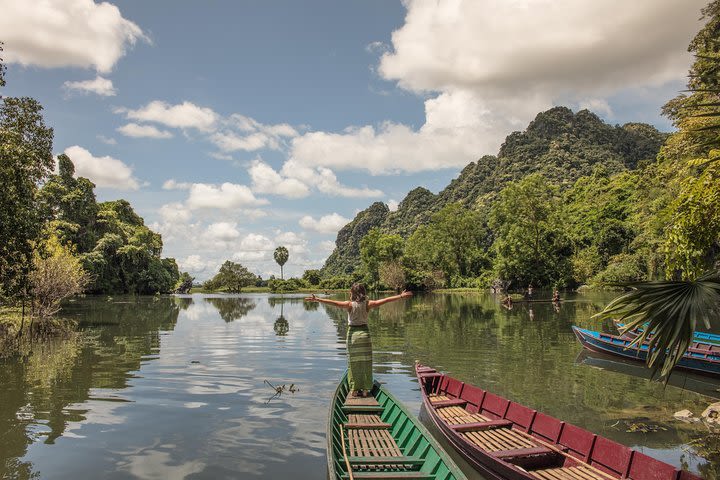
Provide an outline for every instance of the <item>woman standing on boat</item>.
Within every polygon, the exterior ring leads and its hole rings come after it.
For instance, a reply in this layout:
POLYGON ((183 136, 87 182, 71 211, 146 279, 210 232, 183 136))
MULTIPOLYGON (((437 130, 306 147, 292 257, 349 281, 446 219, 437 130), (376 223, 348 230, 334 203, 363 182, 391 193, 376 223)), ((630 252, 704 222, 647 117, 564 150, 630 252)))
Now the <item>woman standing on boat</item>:
POLYGON ((348 376, 349 386, 353 396, 366 396, 373 387, 372 368, 372 345, 368 325, 368 316, 369 310, 387 303, 412 296, 410 291, 405 290, 401 294, 377 300, 368 300, 365 286, 360 283, 354 283, 350 290, 350 301, 337 301, 323 298, 319 298, 314 295, 305 299, 306 301, 323 303, 339 307, 348 311, 348 329, 346 338, 348 354, 348 376))

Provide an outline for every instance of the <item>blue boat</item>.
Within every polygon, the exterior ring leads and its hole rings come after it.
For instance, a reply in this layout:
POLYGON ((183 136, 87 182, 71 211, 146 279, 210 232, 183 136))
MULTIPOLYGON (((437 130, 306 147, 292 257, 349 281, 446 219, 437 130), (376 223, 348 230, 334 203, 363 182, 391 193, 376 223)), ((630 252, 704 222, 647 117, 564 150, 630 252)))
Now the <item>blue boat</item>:
MULTIPOLYGON (((647 344, 631 346, 632 339, 589 330, 573 326, 573 332, 584 347, 592 351, 611 354, 639 361, 646 361, 649 348, 647 344)), ((676 367, 707 375, 720 375, 720 352, 705 349, 689 348, 676 367)))
MULTIPOLYGON (((693 335, 693 341, 700 343, 708 343, 716 345, 720 345, 720 335, 707 332, 701 332, 695 331, 693 335)), ((624 327, 625 324, 615 320, 615 325, 620 329, 624 327)), ((635 329, 639 332, 643 330, 640 328, 635 329)))

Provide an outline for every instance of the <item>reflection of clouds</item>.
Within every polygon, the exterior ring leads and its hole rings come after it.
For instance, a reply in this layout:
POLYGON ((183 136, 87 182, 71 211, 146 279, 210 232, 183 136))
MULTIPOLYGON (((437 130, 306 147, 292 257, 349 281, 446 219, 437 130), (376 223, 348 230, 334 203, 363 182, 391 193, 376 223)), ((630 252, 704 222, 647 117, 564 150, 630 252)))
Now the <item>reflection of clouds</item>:
MULTIPOLYGON (((183 479, 193 474, 201 472, 207 466, 204 462, 197 460, 192 460, 179 463, 173 460, 169 452, 151 448, 140 449, 137 453, 125 455, 123 461, 118 462, 119 469, 127 471, 136 478, 151 480, 179 479, 183 479)), ((175 445, 162 445, 157 448, 163 448, 169 450, 173 450, 175 445)))

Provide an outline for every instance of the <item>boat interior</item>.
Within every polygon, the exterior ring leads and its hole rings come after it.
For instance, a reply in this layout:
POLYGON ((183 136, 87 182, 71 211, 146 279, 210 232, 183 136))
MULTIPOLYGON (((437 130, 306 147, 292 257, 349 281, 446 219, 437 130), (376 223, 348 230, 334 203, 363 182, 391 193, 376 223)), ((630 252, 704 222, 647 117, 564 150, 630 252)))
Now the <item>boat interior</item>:
POLYGON ((417 372, 432 408, 442 422, 467 442, 474 457, 482 463, 483 453, 514 465, 523 477, 547 480, 607 480, 614 479, 651 480, 669 479, 676 480, 697 478, 692 475, 620 444, 501 397, 437 372, 429 367, 418 366, 417 372))

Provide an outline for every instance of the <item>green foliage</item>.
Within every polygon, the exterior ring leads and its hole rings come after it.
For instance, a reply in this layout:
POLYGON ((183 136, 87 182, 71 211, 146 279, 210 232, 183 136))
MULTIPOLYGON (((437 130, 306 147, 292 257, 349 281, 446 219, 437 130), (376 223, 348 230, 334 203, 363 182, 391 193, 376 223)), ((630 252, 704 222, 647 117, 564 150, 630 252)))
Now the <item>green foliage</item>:
POLYGON ((541 175, 531 175, 520 181, 511 184, 500 192, 498 200, 491 210, 489 224, 495 235, 494 249, 496 254, 495 267, 498 276, 504 280, 511 281, 517 287, 531 284, 537 286, 564 285, 568 283, 570 273, 569 254, 571 250, 558 214, 560 210, 560 200, 558 188, 552 185, 541 175))
POLYGON ((320 283, 320 287, 324 289, 331 289, 335 290, 340 289, 349 289, 354 282, 355 279, 350 275, 337 275, 335 276, 327 277, 322 279, 320 283))
POLYGON ((193 285, 195 278, 190 275, 190 274, 186 272, 182 272, 179 276, 179 278, 174 288, 174 293, 185 294, 189 293, 193 285))
POLYGON ((403 254, 403 239, 398 235, 385 235, 377 228, 372 228, 363 238, 360 243, 361 272, 364 274, 364 280, 370 289, 377 289, 379 286, 380 273, 379 272, 380 265, 385 262, 393 262, 398 260, 403 254))
MULTIPOLYGON (((5 82, 5 78, 6 66, 4 65, 2 57, 0 57, 0 87, 4 87, 6 84, 5 82)), ((3 42, 0 42, 0 54, 3 50, 3 42)), ((0 98, 2 98, 1 95, 0 98)))
POLYGON ((231 293, 240 293, 244 287, 247 287, 255 284, 257 280, 257 276, 250 272, 247 268, 240 264, 227 260, 220 268, 218 273, 211 279, 205 282, 204 287, 208 290, 224 290, 231 293))
POLYGON ((88 277, 79 258, 75 256, 71 248, 63 244, 56 236, 52 236, 43 243, 41 248, 35 250, 33 258, 33 268, 30 274, 30 281, 33 298, 33 315, 42 318, 50 317, 59 311, 61 301, 74 295, 81 293, 88 281, 88 277))
POLYGON ((322 274, 320 270, 314 269, 308 269, 303 274, 303 279, 308 285, 315 286, 319 285, 322 279, 322 274))
POLYGON ((689 347, 698 323, 702 322, 706 328, 710 328, 710 319, 718 319, 720 300, 720 272, 715 272, 692 281, 661 281, 632 284, 633 290, 613 301, 596 317, 602 319, 618 319, 625 324, 624 332, 643 326, 643 332, 634 340, 634 344, 649 342, 648 366, 661 369, 661 373, 666 379, 672 369, 689 347))
POLYGON ((382 284, 398 292, 404 289, 406 282, 406 277, 405 272, 400 262, 395 260, 393 261, 386 261, 382 263, 379 268, 379 279, 382 284))
POLYGON ((280 266, 281 270, 281 279, 283 279, 283 266, 287 261, 289 257, 289 253, 286 247, 282 246, 278 246, 274 252, 274 258, 276 262, 280 266))
POLYGON ((286 280, 280 279, 270 279, 268 282, 268 286, 273 293, 282 292, 294 291, 308 287, 308 285, 303 279, 295 278, 291 278, 286 280))
POLYGON ((32 98, 10 98, 3 98, 0 107, 0 197, 0 281, 0 299, 18 294, 27 288, 27 276, 31 268, 34 244, 39 238, 42 228, 43 221, 38 208, 38 185, 47 178, 53 167, 52 148, 53 130, 45 125, 42 116, 42 106, 32 98))

